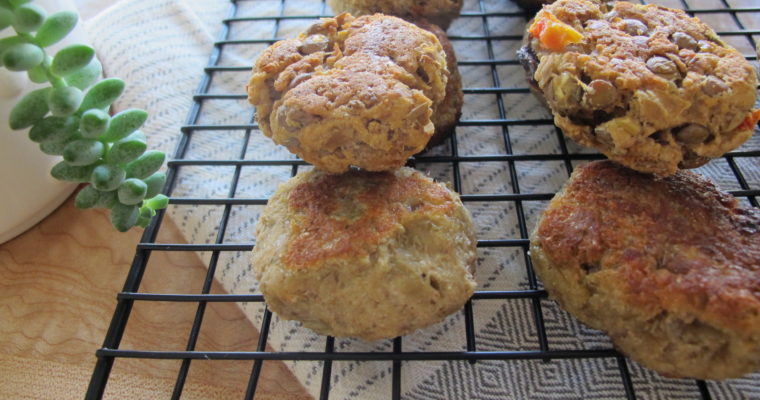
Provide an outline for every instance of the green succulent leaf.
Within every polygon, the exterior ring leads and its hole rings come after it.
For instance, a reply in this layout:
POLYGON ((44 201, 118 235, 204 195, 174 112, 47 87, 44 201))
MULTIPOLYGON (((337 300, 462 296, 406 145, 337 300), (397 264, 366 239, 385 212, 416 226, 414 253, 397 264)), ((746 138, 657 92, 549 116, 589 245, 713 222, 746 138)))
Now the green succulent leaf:
POLYGON ((90 182, 97 189, 101 191, 109 191, 117 189, 124 179, 126 175, 125 171, 118 166, 107 164, 102 164, 95 167, 92 171, 90 182))
POLYGON ((169 202, 169 198, 161 193, 156 196, 145 201, 145 205, 153 209, 153 210, 162 209, 167 207, 169 202))
POLYGON ((39 148, 43 153, 48 155, 59 156, 63 154, 63 150, 65 147, 66 143, 62 142, 43 142, 45 143, 40 143, 39 148))
POLYGON ((115 78, 108 78, 97 83, 88 90, 80 106, 80 110, 101 109, 108 107, 120 96, 124 89, 124 83, 121 79, 115 78))
POLYGON ((17 130, 26 128, 31 126, 43 118, 49 112, 47 98, 48 94, 51 88, 45 88, 32 91, 25 95, 13 108, 10 113, 9 122, 11 129, 17 130))
POLYGON ((27 41, 26 38, 19 36, 12 36, 0 39, 0 55, 2 55, 6 50, 15 45, 19 44, 28 43, 28 39, 27 41))
POLYGON ((58 42, 71 32, 76 25, 78 20, 78 16, 75 12, 67 11, 63 11, 54 14, 46 19, 37 31, 35 38, 36 43, 43 48, 54 44, 58 42))
POLYGON ((145 228, 150 224, 151 218, 140 215, 136 223, 136 226, 138 226, 142 228, 145 228))
POLYGON ((96 206, 99 207, 111 209, 114 205, 118 203, 117 189, 110 191, 98 191, 100 195, 96 206))
POLYGON ((43 23, 47 15, 44 9, 37 5, 33 4, 24 4, 15 8, 14 15, 14 21, 13 25, 15 30, 18 32, 28 33, 37 30, 43 23))
POLYGON ((19 36, 8 36, 10 37, 0 39, 0 65, 5 65, 3 61, 3 56, 5 53, 5 51, 18 44, 29 43, 29 42, 26 38, 19 36))
POLYGON ((140 209, 140 216, 145 218, 149 218, 153 217, 156 213, 157 212, 153 209, 147 206, 146 206, 144 202, 140 209))
POLYGON ((26 72, 30 80, 35 83, 40 83, 40 84, 48 82, 48 78, 47 75, 46 70, 43 64, 36 65, 38 66, 33 67, 26 72))
POLYGON ((51 140, 40 143, 40 150, 44 153, 50 155, 63 155, 63 151, 66 145, 74 141, 82 139, 82 137, 76 129, 69 131, 70 127, 61 134, 62 139, 51 140))
POLYGON ((41 64, 44 59, 45 55, 42 49, 35 45, 27 43, 20 43, 12 46, 5 50, 2 55, 2 61, 4 66, 8 69, 14 71, 26 71, 41 64))
POLYGON ((146 195, 146 198, 150 199, 159 194, 165 184, 166 180, 166 174, 162 172, 157 172, 144 179, 144 182, 147 184, 148 188, 146 195))
POLYGON ((117 141, 127 136, 142 126, 146 120, 148 116, 146 111, 139 109, 129 109, 118 113, 112 117, 109 127, 100 139, 106 141, 117 141))
POLYGON ((75 87, 69 86, 53 88, 49 93, 48 98, 48 105, 52 114, 56 116, 67 116, 76 112, 81 104, 83 98, 83 94, 81 90, 75 87))
POLYGON ((29 132, 29 139, 38 143, 61 142, 65 141, 74 131, 70 125, 70 119, 75 117, 65 118, 67 117, 47 116, 33 125, 29 132))
POLYGON ((99 60, 94 56, 93 59, 84 67, 66 76, 65 80, 68 85, 76 87, 82 90, 85 90, 98 80, 102 72, 102 66, 99 60))
POLYGON ((126 165, 125 169, 128 177, 131 178, 137 178, 141 179, 146 178, 156 172, 162 166, 165 159, 165 153, 158 151, 152 150, 144 153, 140 157, 126 165))
POLYGON ((90 185, 87 185, 79 191, 75 199, 75 205, 77 208, 84 209, 96 207, 98 203, 100 196, 100 192, 90 185))
POLYGON ((87 182, 90 178, 93 172, 94 166, 75 166, 71 165, 65 161, 61 161, 52 168, 51 174, 55 179, 74 182, 87 182))
POLYGON ((142 180, 134 178, 130 178, 123 181, 119 187, 117 192, 118 198, 120 203, 128 205, 136 205, 142 202, 147 191, 147 185, 142 180))
POLYGON ((63 153, 63 157, 65 161, 74 166, 79 166, 90 165, 98 161, 103 156, 105 148, 104 143, 91 139, 81 139, 68 143, 65 147, 63 153))
POLYGON ((50 71, 55 75, 59 77, 65 77, 85 67, 90 63, 94 56, 94 50, 89 46, 78 44, 74 44, 66 47, 60 50, 53 58, 50 71))
POLYGON ((106 160, 108 163, 115 164, 125 164, 137 158, 145 152, 147 148, 147 144, 144 140, 134 139, 129 139, 129 137, 117 142, 112 146, 107 155, 106 160))
POLYGON ((14 9, 20 6, 21 5, 31 2, 33 0, 7 0, 7 1, 11 8, 15 8, 14 9))
POLYGON ((26 39, 20 36, 11 36, 4 38, 0 39, 0 66, 4 66, 3 56, 5 51, 11 47, 18 44, 29 43, 26 39))
POLYGON ((83 136, 87 138, 96 138, 106 131, 107 128, 110 121, 110 116, 104 111, 97 109, 92 109, 84 112, 80 120, 79 128, 83 136))
POLYGON ((4 29, 11 25, 13 23, 14 17, 14 13, 10 10, 6 8, 0 8, 0 30, 4 29))
POLYGON ((111 210, 111 221, 113 226, 120 232, 125 232, 137 224, 139 216, 139 209, 137 205, 127 205, 116 203, 111 210))

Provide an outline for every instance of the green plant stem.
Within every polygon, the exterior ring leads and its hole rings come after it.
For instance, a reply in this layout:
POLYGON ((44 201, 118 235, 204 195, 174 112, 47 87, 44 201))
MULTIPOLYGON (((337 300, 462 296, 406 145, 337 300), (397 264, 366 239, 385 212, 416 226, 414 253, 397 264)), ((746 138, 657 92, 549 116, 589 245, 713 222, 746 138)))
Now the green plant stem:
POLYGON ((48 79, 48 80, 53 87, 56 88, 66 87, 67 85, 64 79, 58 77, 54 75, 51 71, 51 64, 49 59, 47 55, 43 61, 42 66, 48 79))
POLYGON ((34 36, 29 33, 25 32, 19 32, 15 30, 15 27, 14 30, 19 37, 21 37, 29 43, 37 45, 36 40, 35 42, 34 36))

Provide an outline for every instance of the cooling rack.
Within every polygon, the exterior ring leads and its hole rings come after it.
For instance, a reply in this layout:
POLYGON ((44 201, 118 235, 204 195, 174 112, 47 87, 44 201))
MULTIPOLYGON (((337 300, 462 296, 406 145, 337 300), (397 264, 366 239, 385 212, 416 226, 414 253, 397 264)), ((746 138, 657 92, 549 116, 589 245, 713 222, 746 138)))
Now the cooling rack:
MULTIPOLYGON (((457 52, 465 86, 465 111, 455 134, 446 144, 410 160, 409 164, 453 185, 479 225, 479 263, 495 262, 493 274, 479 279, 478 290, 456 318, 462 327, 461 344, 457 349, 409 352, 406 337, 389 340, 386 351, 348 351, 333 338, 325 338, 317 351, 270 350, 270 332, 276 316, 264 308, 257 319, 259 338, 255 351, 202 351, 196 349, 208 303, 219 302, 263 305, 261 293, 212 294, 212 284, 219 276, 219 266, 229 253, 244 254, 252 250, 254 242, 231 239, 229 232, 238 208, 264 206, 267 196, 240 195, 241 181, 268 167, 286 168, 289 177, 309 166, 284 152, 257 158, 249 150, 261 135, 250 111, 246 123, 205 123, 201 111, 211 102, 228 102, 233 108, 246 98, 241 92, 217 92, 213 83, 222 74, 238 74, 246 79, 251 66, 231 63, 224 53, 232 46, 264 47, 286 36, 284 26, 293 21, 308 21, 327 16, 324 1, 315 0, 316 7, 306 14, 289 7, 289 0, 277 0, 277 14, 257 15, 246 6, 261 0, 230 0, 230 9, 206 68, 173 159, 169 161, 166 188, 172 206, 196 207, 213 205, 221 210, 215 236, 207 243, 160 243, 156 241, 167 214, 161 210, 141 238, 102 347, 96 351, 97 360, 86 398, 103 397, 114 362, 123 359, 180 361, 172 398, 181 398, 192 365, 210 360, 249 362, 250 375, 243 398, 254 399, 264 363, 271 360, 314 362, 317 366, 313 379, 317 380, 319 399, 336 398, 331 391, 336 362, 388 362, 390 383, 385 398, 428 398, 414 392, 405 392, 404 377, 415 363, 461 363, 475 365, 493 361, 517 368, 528 368, 526 362, 550 363, 565 360, 603 360, 609 373, 603 377, 616 391, 597 394, 603 398, 652 398, 652 383, 643 383, 641 368, 614 350, 601 334, 586 331, 549 301, 533 271, 528 250, 528 235, 536 216, 579 162, 604 158, 568 142, 530 95, 514 52, 519 48, 527 15, 515 7, 503 9, 504 0, 467 0, 464 11, 448 32, 457 52), (167 351, 148 348, 120 349, 134 305, 145 302, 189 303, 196 305, 195 316, 183 351, 167 351), (188 294, 143 292, 140 286, 152 252, 206 252, 208 269, 200 293, 188 294), (183 168, 224 166, 231 172, 225 194, 193 197, 177 193, 183 168), (498 330, 515 323, 502 313, 488 321, 479 321, 476 310, 484 304, 503 306, 519 304, 519 318, 528 328, 530 339, 511 346, 488 337, 489 327, 498 330), (231 160, 196 157, 191 150, 196 136, 230 135, 234 131, 241 150, 231 160), (493 283, 506 265, 520 272, 520 283, 510 288, 493 283), (269 37, 248 38, 230 34, 252 24, 265 25, 272 31, 269 37), (494 225, 512 224, 508 229, 494 229, 494 225), (556 336, 557 330, 569 332, 567 336, 556 336), (589 346, 576 344, 586 341, 595 342, 589 346)), ((756 65, 755 45, 760 36, 760 8, 750 0, 657 1, 659 5, 683 9, 718 27, 718 33, 756 65)), ((760 140, 757 133, 747 144, 700 169, 744 203, 757 207, 760 194, 760 140)), ((732 398, 720 383, 680 379, 678 385, 692 385, 692 398, 732 398)), ((498 394, 499 386, 523 383, 496 380, 482 387, 498 394)), ((748 382, 752 393, 760 393, 760 382, 748 382)), ((468 398, 467 392, 459 392, 458 398, 468 398)), ((670 385, 664 379, 653 384, 670 385)), ((564 375, 558 379, 573 379, 572 375, 564 375)), ((574 382, 581 386, 593 383, 574 382)))

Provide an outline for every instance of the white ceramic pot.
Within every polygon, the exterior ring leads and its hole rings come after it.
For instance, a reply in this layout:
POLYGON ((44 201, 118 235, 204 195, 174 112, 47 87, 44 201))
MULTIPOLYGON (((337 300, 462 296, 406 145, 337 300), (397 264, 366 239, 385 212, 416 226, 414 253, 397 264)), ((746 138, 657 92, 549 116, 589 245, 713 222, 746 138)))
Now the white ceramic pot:
MULTIPOLYGON (((23 95, 34 89, 46 86, 31 83, 24 72, 12 72, 0 66, 0 243, 7 241, 28 229, 55 210, 76 189, 76 184, 58 181, 50 176, 50 169, 61 160, 61 156, 48 156, 41 152, 38 145, 28 139, 28 129, 21 131, 12 131, 8 126, 8 117, 11 109, 23 95)), ((75 29, 63 41, 45 50, 51 55, 65 45, 77 43, 88 43, 80 22, 75 29)), ((50 14, 64 10, 77 10, 69 0, 34 0, 50 14)), ((9 28, 0 32, 0 38, 10 36, 13 31, 9 28)))

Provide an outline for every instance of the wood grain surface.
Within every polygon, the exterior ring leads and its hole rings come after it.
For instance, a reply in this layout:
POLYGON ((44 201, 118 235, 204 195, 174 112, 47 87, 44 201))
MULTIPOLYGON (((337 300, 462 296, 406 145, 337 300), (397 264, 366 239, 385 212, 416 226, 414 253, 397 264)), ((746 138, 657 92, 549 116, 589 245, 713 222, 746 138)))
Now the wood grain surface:
MULTIPOLYGON (((111 227, 106 212, 99 210, 75 210, 72 197, 50 216, 22 235, 0 246, 0 399, 83 399, 96 360, 95 352, 102 344, 116 304, 116 295, 122 288, 142 231, 137 229, 121 235, 111 227)), ((120 349, 183 350, 197 309, 197 303, 150 302, 135 303, 120 349)), ((170 398, 181 361, 165 360, 116 359, 104 398, 121 399, 170 398)), ((252 366, 250 361, 192 361, 182 399, 216 399, 243 398, 252 366)), ((141 292, 176 293, 199 293, 206 273, 206 268, 194 253, 153 251, 140 288, 141 292)), ((258 333, 234 303, 210 303, 207 308, 196 349, 213 351, 248 351, 256 349, 258 333)), ((311 399, 290 371, 280 362, 266 361, 257 390, 256 399, 311 399)), ((167 217, 162 226, 161 237, 181 244, 181 234, 167 217)), ((215 283, 212 292, 223 293, 223 289, 215 283)))

